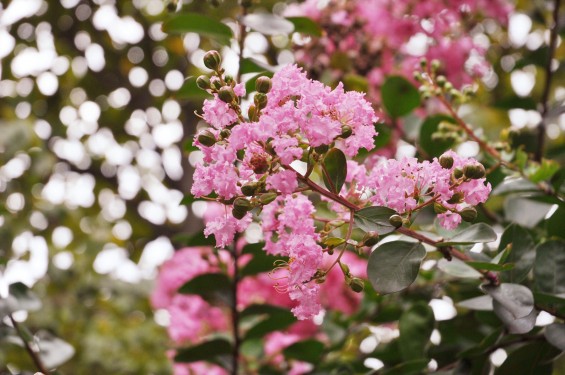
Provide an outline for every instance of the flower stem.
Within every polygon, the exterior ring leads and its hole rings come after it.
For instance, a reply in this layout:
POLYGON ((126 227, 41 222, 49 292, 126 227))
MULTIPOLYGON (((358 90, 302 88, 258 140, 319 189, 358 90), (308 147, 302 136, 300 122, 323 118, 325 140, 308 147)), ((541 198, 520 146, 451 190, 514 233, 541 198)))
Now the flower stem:
POLYGON ((12 324, 18 335, 21 339, 23 343, 25 348, 38 370, 44 374, 49 375, 49 373, 44 365, 41 360, 38 353, 35 351, 33 349, 30 345, 17 321, 16 321, 10 313, 9 318, 12 324))

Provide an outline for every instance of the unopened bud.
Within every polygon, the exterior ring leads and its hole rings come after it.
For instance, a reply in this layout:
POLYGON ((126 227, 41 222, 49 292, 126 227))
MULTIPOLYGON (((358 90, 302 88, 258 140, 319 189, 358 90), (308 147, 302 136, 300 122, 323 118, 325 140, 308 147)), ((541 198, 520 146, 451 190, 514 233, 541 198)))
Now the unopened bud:
POLYGON ((231 87, 229 86, 225 86, 220 89, 218 93, 218 96, 223 102, 227 103, 231 103, 235 101, 236 97, 235 93, 231 87))
POLYGON ((439 163, 442 167, 443 168, 447 169, 451 169, 454 163, 454 160, 452 156, 446 154, 442 154, 439 159, 439 163))
POLYGON ((433 206, 434 210, 435 213, 440 214, 447 212, 447 210, 442 204, 435 202, 433 206))
POLYGON ((205 90, 210 89, 210 80, 208 76, 202 75, 198 77, 197 76, 196 83, 197 85, 200 89, 205 90))
POLYGON ((268 100, 267 95, 264 93, 258 92, 254 97, 254 101, 257 108, 262 109, 266 107, 268 100))
POLYGON ((353 292, 354 291, 355 293, 359 293, 363 291, 364 289, 364 283, 362 279, 355 277, 349 281, 349 286, 353 292))
POLYGON ((467 207, 462 210, 459 213, 462 219, 467 222, 472 222, 476 219, 477 215, 477 212, 475 208, 473 207, 467 207))
POLYGON ((262 194, 261 195, 259 198, 260 203, 264 205, 268 204, 274 201, 277 197, 278 196, 277 193, 273 192, 270 192, 262 194))
POLYGON ((251 202, 245 198, 239 197, 235 199, 233 204, 234 208, 238 208, 244 210, 249 211, 253 208, 251 202))
POLYGON ((377 244, 379 240, 379 236, 377 232, 367 232, 364 236, 362 240, 363 247, 364 246, 371 247, 377 244))
POLYGON ((321 145, 316 147, 313 149, 317 152, 316 153, 320 154, 320 155, 325 153, 329 150, 329 146, 325 144, 323 144, 321 145))
POLYGON ((353 129, 352 130, 351 126, 345 125, 343 127, 342 125, 342 130, 341 137, 345 139, 346 138, 350 137, 352 135, 353 129))
POLYGON ((243 219, 247 213, 249 211, 239 206, 234 206, 232 210, 232 213, 233 217, 239 220, 243 219))
POLYGON ((344 263, 339 262, 340 267, 344 275, 348 276, 349 274, 350 276, 350 270, 348 265, 344 263))
POLYGON ((435 59, 431 61, 431 67, 433 71, 437 71, 440 68, 441 64, 439 60, 435 59))
POLYGON ((452 173, 453 173, 453 177, 456 179, 460 179, 463 175, 463 171, 461 169, 457 168, 455 168, 452 173))
POLYGON ((222 139, 226 139, 230 137, 231 133, 231 131, 229 129, 225 128, 220 131, 220 136, 222 139))
POLYGON ((246 196, 254 196, 259 186, 260 185, 256 182, 251 182, 244 184, 241 188, 241 192, 246 196))
POLYGON ((447 81, 446 82, 446 77, 442 75, 438 75, 436 79, 436 82, 439 87, 444 87, 447 81))
POLYGON ((479 163, 475 164, 473 164, 465 165, 463 172, 465 176, 466 177, 472 179, 479 179, 484 177, 486 173, 485 169, 483 165, 479 163))
POLYGON ((255 117, 257 111, 257 107, 253 104, 252 103, 249 107, 248 112, 248 116, 250 120, 253 120, 255 117))
POLYGON ((210 69, 216 71, 220 68, 221 62, 221 56, 219 52, 214 50, 211 50, 205 54, 203 59, 204 63, 205 66, 210 69))
POLYGON ((199 134, 197 138, 198 142, 205 146, 209 147, 213 146, 216 142, 216 139, 213 133, 208 130, 204 130, 199 134))
POLYGON ((272 83, 270 78, 265 76, 260 76, 262 77, 257 78, 255 85, 256 89, 256 91, 260 93, 267 94, 270 90, 272 86, 272 83))
POLYGON ((460 192, 457 192, 452 195, 452 196, 447 202, 447 203, 452 204, 458 204, 462 202, 463 202, 464 196, 464 194, 460 192))
POLYGON ((396 228, 398 228, 402 226, 403 224, 403 220, 401 216, 396 214, 389 217, 389 223, 396 228))
POLYGON ((420 67, 422 68, 426 68, 427 64, 427 60, 424 58, 423 57, 420 61, 420 67))
POLYGON ((230 84, 234 82, 234 78, 230 75, 225 75, 224 80, 227 84, 230 84))

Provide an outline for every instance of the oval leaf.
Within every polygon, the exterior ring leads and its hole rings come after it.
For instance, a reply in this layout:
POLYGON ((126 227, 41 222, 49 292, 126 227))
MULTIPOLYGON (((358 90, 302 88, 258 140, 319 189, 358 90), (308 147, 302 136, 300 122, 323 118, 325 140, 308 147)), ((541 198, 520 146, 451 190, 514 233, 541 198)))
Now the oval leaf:
POLYGON ((553 323, 545 328, 544 336, 550 344, 559 349, 565 352, 565 324, 553 323))
POLYGON ((523 375, 550 375, 552 372, 552 363, 549 361, 561 353, 546 342, 536 342, 522 346, 511 353, 499 369, 494 373, 497 375, 514 375, 518 374, 523 375))
POLYGON ((366 232, 374 231, 381 235, 389 233, 395 230, 395 227, 389 223, 389 218, 393 215, 397 214, 396 211, 386 207, 379 206, 370 207, 364 208, 355 212, 354 217, 355 224, 360 228, 366 232))
POLYGON ((493 308, 495 313, 507 328, 510 334, 524 334, 530 332, 534 328, 537 316, 537 312, 534 308, 530 313, 530 314, 524 317, 518 318, 515 317, 510 310, 506 309, 503 305, 496 300, 493 300, 493 308))
POLYGON ((429 305, 423 302, 421 302, 411 307, 410 309, 403 313, 399 321, 399 329, 400 333, 399 340, 401 354, 405 361, 417 359, 426 358, 426 351, 435 323, 433 311, 429 305))
POLYGON ((233 36, 232 30, 226 25, 214 19, 201 14, 189 13, 184 13, 173 16, 164 22, 162 28, 164 32, 171 33, 182 33, 193 32, 203 36, 211 38, 224 45, 229 45, 230 40, 233 36))
POLYGON ((530 289, 525 286, 517 284, 504 283, 497 286, 485 285, 481 288, 497 302, 510 312, 514 318, 519 319, 528 316, 534 308, 534 299, 533 294, 530 289))
POLYGON ((209 361, 214 359, 219 356, 231 354, 233 349, 231 343, 224 339, 215 339, 187 348, 179 349, 174 358, 175 362, 187 363, 201 361, 209 361))
POLYGON ((320 358, 323 353, 324 349, 324 344, 320 341, 309 339, 311 340, 306 340, 300 341, 287 347, 283 351, 284 356, 289 359, 294 359, 311 363, 315 363, 319 362, 320 358))
POLYGON ((565 241, 559 240, 551 240, 539 245, 536 250, 536 255, 534 269, 535 280, 537 289, 543 293, 556 294, 565 293, 565 241))
POLYGON ((494 241, 497 239, 497 235, 491 227, 484 223, 479 223, 470 226, 458 232, 452 237, 448 239, 444 242, 438 243, 438 246, 466 245, 478 243, 486 243, 494 241))
POLYGON ((282 17, 266 13, 262 13, 258 14, 251 14, 247 15, 242 19, 242 23, 246 26, 265 35, 272 35, 289 34, 293 32, 295 27, 292 22, 282 17))
POLYGON ((294 32, 298 32, 307 35, 318 37, 322 36, 322 28, 315 21, 310 18, 306 17, 287 17, 286 19, 291 22, 294 26, 294 32))
POLYGON ((525 229, 516 224, 512 224, 505 230, 501 238, 499 249, 501 252, 511 243, 511 249, 505 261, 513 264, 516 266, 507 272, 501 274, 501 279, 506 282, 518 283, 525 279, 532 268, 534 264, 535 256, 535 244, 529 232, 525 229))
POLYGON ((440 259, 437 264, 438 268, 447 274, 455 277, 464 278, 471 278, 478 279, 482 277, 481 273, 476 270, 462 261, 455 258, 450 261, 444 259, 440 259))
POLYGON ((368 277, 375 290, 382 294, 387 294, 397 292, 406 288, 413 283, 417 276, 419 271, 420 265, 426 255, 426 251, 422 244, 418 243, 399 241, 385 243, 372 252, 369 258, 367 271, 368 277))
POLYGON ((420 129, 419 145, 428 155, 437 157, 454 145, 454 140, 438 140, 433 138, 433 134, 436 133, 441 122, 448 122, 455 123, 454 119, 448 116, 440 114, 427 117, 424 121, 420 129))
POLYGON ((233 302, 233 297, 231 287, 231 281, 227 275, 220 273, 209 273, 205 274, 199 275, 190 280, 179 288, 178 292, 182 294, 193 294, 198 295, 208 302, 214 305, 220 305, 231 306, 233 302))
POLYGON ((323 161, 323 179, 326 186, 332 193, 339 194, 343 186, 347 173, 347 169, 346 158, 343 152, 336 148, 329 150, 323 161))
POLYGON ((381 88, 382 100, 383 105, 388 114, 395 118, 397 118, 408 114, 420 105, 420 95, 418 91, 411 83, 401 76, 391 76, 386 79, 381 88))

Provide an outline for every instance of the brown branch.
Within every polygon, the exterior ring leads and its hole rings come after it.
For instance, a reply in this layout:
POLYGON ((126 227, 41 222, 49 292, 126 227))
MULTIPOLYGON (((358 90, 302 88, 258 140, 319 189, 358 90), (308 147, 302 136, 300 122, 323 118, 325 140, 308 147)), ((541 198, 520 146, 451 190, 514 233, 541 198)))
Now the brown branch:
POLYGON ((33 350, 25 336, 22 331, 21 328, 10 313, 9 318, 12 324, 18 335, 21 339, 23 343, 25 348, 38 370, 44 374, 49 375, 49 373, 39 357, 39 353, 33 350))

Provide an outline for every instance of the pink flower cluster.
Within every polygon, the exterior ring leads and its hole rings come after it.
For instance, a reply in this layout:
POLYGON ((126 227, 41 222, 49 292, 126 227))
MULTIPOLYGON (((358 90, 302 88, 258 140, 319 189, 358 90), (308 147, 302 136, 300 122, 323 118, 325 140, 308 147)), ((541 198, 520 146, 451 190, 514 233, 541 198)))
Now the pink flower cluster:
POLYGON ((455 229, 461 222, 461 216, 457 213, 466 207, 474 206, 487 200, 491 189, 490 183, 485 183, 485 178, 471 179, 463 175, 458 178, 454 177, 456 169, 462 173, 466 165, 478 165, 477 161, 471 158, 464 158, 449 150, 443 156, 452 158, 453 162, 449 168, 442 166, 436 157, 432 162, 427 161, 421 162, 414 158, 405 158, 399 161, 391 159, 381 161, 372 168, 367 177, 362 180, 365 184, 360 188, 365 188, 372 194, 369 200, 376 205, 385 206, 393 209, 400 213, 410 212, 423 203, 432 200, 447 209, 444 213, 439 214, 438 218, 442 226, 448 229, 455 229))
POLYGON ((446 77, 457 86, 470 81, 472 77, 482 77, 490 68, 484 57, 486 50, 473 39, 471 30, 482 18, 490 18, 502 25, 506 25, 513 6, 506 0, 356 0, 352 1, 332 0, 321 8, 319 0, 308 0, 299 5, 290 5, 285 14, 295 16, 302 15, 310 17, 320 23, 326 32, 324 36, 296 49, 297 58, 302 63, 321 73, 320 68, 336 71, 335 59, 339 56, 348 59, 348 63, 354 72, 369 78, 371 85, 378 87, 382 82, 384 77, 391 74, 403 74, 410 79, 418 61, 422 57, 430 59, 438 59, 444 63, 446 77))

